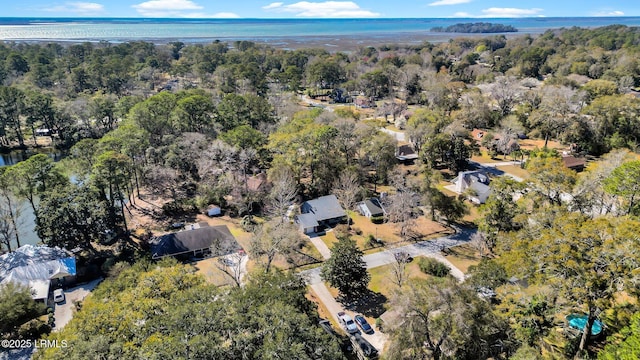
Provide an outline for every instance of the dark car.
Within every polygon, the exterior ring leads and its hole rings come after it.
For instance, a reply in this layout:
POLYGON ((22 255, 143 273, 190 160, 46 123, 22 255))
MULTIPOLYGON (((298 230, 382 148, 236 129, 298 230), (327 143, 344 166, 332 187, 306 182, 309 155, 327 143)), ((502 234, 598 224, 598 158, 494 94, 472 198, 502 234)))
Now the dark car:
POLYGON ((358 358, 372 359, 378 359, 378 351, 365 339, 359 334, 353 334, 350 338, 358 354, 358 358))
POLYGON ((373 330, 364 317, 360 315, 355 315, 354 319, 357 324, 362 330, 363 332, 368 334, 373 333, 373 330))

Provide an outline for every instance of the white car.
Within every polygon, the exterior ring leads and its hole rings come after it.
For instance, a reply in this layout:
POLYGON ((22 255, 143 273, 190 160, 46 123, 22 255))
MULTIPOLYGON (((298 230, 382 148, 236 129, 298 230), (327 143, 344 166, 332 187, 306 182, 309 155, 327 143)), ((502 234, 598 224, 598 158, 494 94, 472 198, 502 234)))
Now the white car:
POLYGON ((60 303, 65 301, 65 297, 64 293, 62 289, 57 289, 53 291, 54 302, 56 303, 60 303))
POLYGON ((338 315, 338 319, 340 323, 349 334, 357 333, 359 332, 358 328, 356 324, 351 317, 343 312, 339 312, 338 315))

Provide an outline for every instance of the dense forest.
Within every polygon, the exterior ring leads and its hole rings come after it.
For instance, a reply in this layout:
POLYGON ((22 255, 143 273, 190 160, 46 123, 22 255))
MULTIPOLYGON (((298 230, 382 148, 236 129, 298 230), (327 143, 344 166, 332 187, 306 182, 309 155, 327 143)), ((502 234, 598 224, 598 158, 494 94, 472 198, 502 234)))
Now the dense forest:
POLYGON ((445 27, 435 27, 431 28, 431 31, 436 32, 471 33, 498 33, 517 32, 518 30, 514 27, 510 25, 498 24, 492 23, 476 22, 478 23, 460 23, 452 25, 445 27))
MULTIPOLYGON (((305 285, 299 278, 272 266, 274 257, 287 255, 300 241, 284 217, 291 203, 333 193, 349 211, 361 200, 388 191, 388 212, 383 220, 399 224, 401 239, 411 241, 418 217, 458 227, 471 209, 479 214, 473 225, 479 229, 469 241, 483 257, 462 283, 445 279, 401 282, 389 305, 405 310, 405 325, 387 329, 389 340, 384 356, 390 359, 553 359, 572 358, 635 359, 639 357, 640 205, 640 162, 637 155, 640 136, 640 29, 620 26, 550 30, 538 36, 458 38, 443 43, 406 46, 390 44, 338 52, 316 49, 283 50, 247 41, 156 45, 147 42, 66 44, 0 43, 0 146, 5 150, 53 146, 65 152, 66 158, 58 163, 41 154, 0 170, 0 249, 8 251, 20 241, 19 216, 28 207, 34 214, 37 234, 45 244, 73 249, 88 262, 109 256, 104 283, 87 299, 68 326, 51 338, 74 340, 69 348, 38 352, 40 358, 100 356, 118 358, 157 357, 262 359, 291 358, 341 358, 340 348, 317 327, 317 309, 304 297, 305 285), (168 199, 161 212, 164 223, 216 204, 247 224, 256 245, 249 250, 258 263, 243 287, 217 288, 205 283, 189 266, 171 262, 150 264, 144 246, 130 238, 129 218, 143 192, 168 199), (462 196, 448 196, 440 184, 470 167, 469 159, 484 152, 499 160, 524 159, 529 177, 520 182, 507 177, 493 177, 491 194, 484 205, 472 205, 462 196), (606 326, 606 336, 591 338, 588 331, 568 331, 563 325, 565 314, 586 313, 588 326, 599 320, 606 326), (390 126, 404 135, 419 157, 411 169, 398 164, 396 138, 379 129, 390 126), (551 142, 566 146, 574 156, 588 159, 585 171, 578 174, 563 165, 561 153, 548 146, 551 142), (269 190, 249 188, 247 178, 265 172, 272 186, 269 190), (116 258, 104 248, 108 234, 118 234, 119 247, 116 258), (522 151, 517 143, 525 137, 540 140, 540 149, 522 151), (491 302, 476 296, 481 287, 496 291, 491 302), (473 129, 484 131, 482 139, 473 136, 473 129)), ((2 331, 5 337, 25 336, 17 327, 40 310, 31 305, 25 289, 1 288, 0 299, 16 299, 2 331)))

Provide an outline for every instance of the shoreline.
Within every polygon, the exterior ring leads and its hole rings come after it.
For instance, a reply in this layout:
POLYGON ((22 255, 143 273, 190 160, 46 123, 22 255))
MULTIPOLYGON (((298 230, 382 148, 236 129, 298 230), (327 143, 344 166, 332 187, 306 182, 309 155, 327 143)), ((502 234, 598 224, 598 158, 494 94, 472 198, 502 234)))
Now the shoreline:
POLYGON ((507 38, 513 38, 526 35, 539 35, 553 28, 537 28, 535 29, 503 33, 442 33, 413 31, 390 34, 375 33, 359 34, 314 35, 292 36, 288 35, 276 36, 256 36, 198 37, 186 38, 174 37, 168 38, 146 37, 119 39, 80 38, 76 39, 41 38, 37 39, 28 38, 22 39, 1 40, 1 42, 10 42, 32 44, 56 43, 69 45, 73 44, 106 42, 112 44, 117 44, 140 41, 152 43, 156 45, 165 45, 172 42, 179 41, 189 45, 213 43, 217 41, 232 44, 237 41, 249 41, 270 46, 277 49, 288 50, 293 50, 305 48, 323 48, 330 51, 349 51, 361 47, 387 45, 398 45, 413 46, 422 44, 426 42, 433 43, 441 43, 458 38, 472 38, 476 39, 503 35, 507 38))

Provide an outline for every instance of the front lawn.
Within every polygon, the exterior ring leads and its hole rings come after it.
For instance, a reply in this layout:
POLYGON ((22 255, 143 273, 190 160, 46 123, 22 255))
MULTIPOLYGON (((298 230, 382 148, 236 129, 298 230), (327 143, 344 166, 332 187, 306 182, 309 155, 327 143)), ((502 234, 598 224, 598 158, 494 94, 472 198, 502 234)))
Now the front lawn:
POLYGON ((475 249, 471 245, 467 244, 461 245, 449 248, 446 253, 445 258, 453 264, 457 268, 461 270, 465 275, 468 271, 468 268, 473 265, 477 265, 480 261, 480 257, 475 249))

